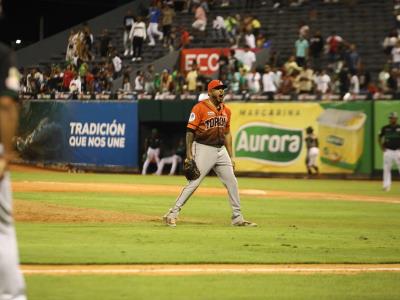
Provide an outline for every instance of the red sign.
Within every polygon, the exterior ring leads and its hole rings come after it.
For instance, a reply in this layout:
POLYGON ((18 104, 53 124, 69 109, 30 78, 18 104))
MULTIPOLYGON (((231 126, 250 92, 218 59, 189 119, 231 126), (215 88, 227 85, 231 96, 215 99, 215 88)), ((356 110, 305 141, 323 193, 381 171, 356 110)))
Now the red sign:
MULTIPOLYGON (((211 75, 219 70, 219 59, 222 53, 229 58, 231 48, 199 48, 195 49, 183 49, 181 52, 181 62, 180 60, 181 68, 181 72, 185 74, 192 69, 193 62, 196 62, 199 68, 199 73, 206 75, 211 75)), ((243 49, 235 48, 235 57, 241 60, 245 52, 243 49)), ((250 50, 256 53, 261 49, 255 48, 250 50)))
POLYGON ((207 75, 210 75, 219 70, 219 63, 218 63, 220 56, 222 53, 226 56, 229 56, 230 48, 202 48, 198 49, 183 49, 181 52, 181 72, 186 73, 191 70, 194 62, 196 62, 199 68, 200 73, 207 75))

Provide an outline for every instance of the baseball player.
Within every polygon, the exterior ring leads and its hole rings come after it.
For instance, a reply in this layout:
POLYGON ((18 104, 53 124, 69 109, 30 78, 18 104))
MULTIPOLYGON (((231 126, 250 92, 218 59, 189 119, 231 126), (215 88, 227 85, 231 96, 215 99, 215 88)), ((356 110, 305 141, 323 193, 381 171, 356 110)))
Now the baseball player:
POLYGON ((178 148, 175 151, 171 156, 168 156, 161 159, 156 172, 157 175, 161 175, 165 164, 171 164, 171 168, 169 174, 170 175, 174 175, 178 164, 182 162, 182 158, 184 157, 185 153, 185 149, 184 144, 182 138, 179 142, 178 148))
POLYGON ((398 120, 398 116, 397 112, 391 112, 389 115, 389 124, 382 127, 380 133, 378 137, 378 142, 383 152, 383 190, 389 191, 391 187, 391 171, 393 163, 396 163, 400 174, 400 126, 397 122, 398 120))
POLYGON ((7 166, 7 161, 12 155, 12 139, 16 131, 18 116, 16 101, 18 96, 19 84, 19 74, 16 68, 13 53, 5 46, 0 43, 0 300, 26 300, 24 279, 19 269, 19 262, 16 236, 12 214, 12 198, 10 176, 7 166))
POLYGON ((200 184, 209 171, 213 169, 227 189, 232 210, 232 225, 237 226, 257 226, 257 224, 247 221, 243 217, 241 210, 237 179, 234 174, 234 162, 232 159, 232 137, 230 131, 230 123, 231 111, 223 102, 225 85, 219 80, 212 80, 208 85, 208 91, 209 99, 200 102, 194 106, 190 115, 187 127, 186 140, 186 161, 194 160, 200 172, 200 178, 189 181, 176 200, 175 204, 167 213, 164 217, 165 224, 175 228, 178 216, 181 209, 200 184))
POLYGON ((150 163, 156 161, 157 165, 161 162, 159 157, 160 153, 160 147, 161 141, 158 135, 158 131, 154 128, 152 131, 151 136, 145 140, 145 149, 147 149, 146 155, 146 159, 144 163, 142 171, 142 175, 146 175, 147 173, 147 169, 150 163))
POLYGON ((307 149, 306 163, 307 171, 309 175, 312 175, 312 168, 317 174, 319 173, 319 169, 317 165, 317 161, 319 154, 319 150, 318 145, 319 147, 318 138, 314 135, 313 130, 314 129, 310 126, 306 128, 306 132, 307 136, 306 135, 305 141, 307 149))

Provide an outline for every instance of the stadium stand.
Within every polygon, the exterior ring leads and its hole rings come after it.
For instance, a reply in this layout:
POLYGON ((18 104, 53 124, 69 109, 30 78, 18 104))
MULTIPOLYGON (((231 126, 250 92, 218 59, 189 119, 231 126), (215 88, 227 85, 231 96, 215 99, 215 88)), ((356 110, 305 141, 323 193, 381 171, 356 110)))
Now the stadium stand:
MULTIPOLYGON (((332 61, 328 55, 324 53, 318 64, 318 68, 328 69, 332 81, 340 81, 341 76, 345 78, 349 86, 360 80, 361 76, 370 77, 376 81, 378 74, 388 61, 388 57, 383 53, 382 42, 388 32, 396 25, 393 18, 393 14, 396 9, 392 1, 359 0, 359 1, 309 1, 255 1, 254 7, 245 7, 245 2, 239 1, 208 1, 207 24, 205 32, 199 32, 193 29, 194 15, 190 10, 186 12, 179 8, 174 19, 173 30, 175 37, 174 45, 165 47, 161 41, 157 41, 155 46, 149 46, 146 41, 143 48, 143 60, 132 62, 132 55, 124 56, 123 33, 124 29, 122 21, 128 7, 136 7, 132 10, 134 15, 147 15, 147 7, 148 1, 136 1, 129 5, 124 7, 125 11, 121 8, 104 16, 109 22, 102 21, 95 23, 89 21, 89 26, 94 32, 94 49, 101 39, 101 30, 107 25, 112 47, 122 60, 123 69, 119 72, 113 72, 111 62, 107 62, 95 52, 94 59, 89 62, 88 69, 110 69, 100 76, 105 83, 102 88, 90 90, 98 93, 105 89, 109 94, 122 87, 123 78, 129 81, 134 89, 136 74, 140 71, 144 72, 148 64, 155 64, 157 73, 164 68, 155 61, 181 48, 180 35, 182 27, 190 33, 191 39, 186 38, 186 48, 225 48, 229 47, 240 48, 250 42, 245 35, 246 22, 254 25, 253 20, 259 20, 258 28, 252 28, 263 37, 258 40, 260 46, 269 50, 271 54, 269 64, 277 70, 281 69, 293 53, 293 49, 300 33, 308 34, 307 38, 311 37, 318 29, 324 41, 335 32, 343 39, 342 47, 338 57, 332 61), (213 20, 217 20, 219 16, 226 19, 230 16, 236 16, 241 19, 242 29, 240 34, 225 38, 216 38, 213 20), (347 61, 349 69, 345 75, 341 74, 341 61, 347 61), (358 66, 351 67, 352 62, 358 66), (114 79, 114 87, 110 88, 114 79), (98 24, 104 24, 101 29, 98 24), (359 74, 352 74, 355 70, 359 74), (116 78, 124 74, 124 77, 116 78)), ((63 67, 65 63, 65 51, 55 54, 50 54, 48 50, 48 59, 37 62, 39 68, 51 74, 52 66, 57 65, 63 67)), ((350 90, 343 83, 341 88, 336 84, 333 88, 335 93, 339 93, 341 98, 350 90)), ((362 89, 364 94, 369 94, 374 87, 366 85, 362 89)), ((293 78, 288 78, 288 82, 295 85, 296 73, 293 78)), ((288 89, 299 92, 299 88, 293 87, 288 89)), ((173 70, 168 70, 174 77, 173 70)), ((67 39, 63 41, 66 48, 67 39)), ((258 72, 263 73, 263 67, 258 72)), ((64 73, 60 70, 55 72, 64 73)))

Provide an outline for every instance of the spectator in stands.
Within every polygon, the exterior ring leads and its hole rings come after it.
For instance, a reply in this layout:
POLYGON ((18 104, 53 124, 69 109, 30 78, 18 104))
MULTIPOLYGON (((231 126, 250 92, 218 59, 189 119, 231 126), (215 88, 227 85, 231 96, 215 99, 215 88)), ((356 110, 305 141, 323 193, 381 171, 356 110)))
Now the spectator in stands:
POLYGON ((71 81, 74 77, 74 75, 73 68, 71 64, 68 64, 66 69, 64 70, 63 77, 63 82, 62 87, 63 85, 63 91, 69 91, 69 86, 71 81))
POLYGON ((76 32, 75 31, 74 29, 71 29, 70 34, 68 38, 68 42, 66 51, 66 55, 65 59, 68 63, 69 62, 72 60, 73 55, 75 52, 76 51, 75 46, 75 40, 74 42, 76 32))
POLYGON ((150 18, 149 25, 147 31, 147 32, 149 39, 149 46, 155 46, 154 34, 155 35, 157 35, 160 41, 163 39, 163 34, 162 32, 158 30, 158 25, 160 21, 161 17, 160 2, 155 1, 150 7, 149 10, 149 20, 150 18))
POLYGON ((307 61, 308 54, 309 48, 309 44, 307 40, 302 36, 300 36, 298 40, 295 43, 295 47, 294 51, 295 51, 296 60, 297 64, 301 67, 305 65, 307 61))
POLYGON ((245 51, 242 58, 243 67, 248 71, 252 70, 254 65, 256 61, 256 56, 254 52, 250 50, 250 49, 248 45, 245 45, 244 51, 245 51))
POLYGON ((138 18, 137 16, 137 21, 133 25, 129 36, 132 41, 134 54, 133 55, 132 61, 141 61, 142 59, 142 53, 143 43, 146 38, 146 26, 144 22, 143 21, 141 16, 139 16, 138 18))
POLYGON ((245 45, 252 49, 256 48, 256 39, 254 34, 252 30, 246 32, 244 37, 245 39, 245 45))
POLYGON ((344 64, 344 65, 340 70, 338 74, 339 84, 339 88, 340 98, 342 98, 344 97, 346 93, 348 93, 350 86, 350 80, 349 70, 346 64, 344 64))
POLYGON ((291 75, 294 72, 299 72, 303 69, 297 64, 295 57, 294 56, 290 56, 288 61, 284 64, 284 68, 285 72, 287 75, 291 75))
POLYGON ((181 72, 180 73, 179 69, 177 69, 173 71, 172 75, 174 92, 175 94, 179 94, 183 93, 183 88, 185 84, 185 78, 181 72))
POLYGON ((195 16, 195 20, 192 25, 193 28, 201 32, 205 32, 206 27, 207 23, 207 18, 206 13, 204 9, 201 5, 197 4, 195 4, 194 8, 195 16))
POLYGON ((332 31, 331 35, 327 38, 326 42, 328 51, 329 59, 331 63, 336 62, 336 61, 339 57, 339 48, 341 43, 343 43, 343 38, 338 35, 337 35, 335 31, 332 31))
POLYGON ((390 77, 389 68, 386 64, 380 73, 379 72, 378 79, 378 87, 381 93, 388 93, 389 91, 388 81, 390 77))
POLYGON ((282 81, 279 90, 279 92, 284 95, 289 95, 294 99, 295 90, 294 83, 295 75, 297 72, 298 71, 294 71, 292 74, 286 73, 284 73, 282 77, 282 81))
POLYGON ((320 31, 316 31, 314 35, 311 37, 310 42, 310 48, 309 48, 311 63, 314 68, 320 66, 321 60, 321 55, 323 51, 324 47, 324 40, 322 36, 320 31))
POLYGON ((310 27, 305 23, 307 22, 301 21, 299 25, 299 37, 302 37, 307 40, 309 37, 310 27))
POLYGON ((180 32, 180 46, 179 44, 178 49, 180 48, 184 49, 187 48, 190 43, 191 39, 192 39, 188 31, 182 26, 181 26, 179 30, 180 32))
POLYGON ((197 82, 198 76, 197 65, 194 64, 192 67, 192 70, 187 73, 186 77, 187 91, 190 93, 195 93, 197 90, 197 82))
POLYGON ((79 77, 81 80, 81 92, 86 91, 86 83, 85 81, 86 75, 89 69, 89 66, 87 62, 85 61, 83 61, 78 71, 79 77))
POLYGON ((230 43, 233 44, 235 43, 236 38, 238 30, 238 22, 233 14, 224 19, 226 33, 230 43))
POLYGON ((173 84, 172 77, 169 73, 168 69, 164 69, 161 74, 160 87, 160 89, 156 96, 155 100, 161 100, 165 99, 166 96, 170 95, 173 89, 173 84))
POLYGON ((393 29, 385 38, 382 45, 384 50, 384 53, 388 55, 391 55, 392 50, 395 46, 397 43, 399 39, 398 37, 397 30, 395 29, 393 29))
POLYGON ((225 39, 226 35, 225 28, 225 22, 223 17, 219 15, 217 15, 215 19, 213 21, 213 32, 212 30, 213 39, 218 40, 220 41, 225 39))
POLYGON ((118 78, 121 74, 122 70, 122 61, 118 54, 116 50, 113 51, 113 56, 112 61, 114 73, 113 71, 113 77, 114 79, 118 78))
POLYGON ((352 71, 354 72, 351 72, 350 85, 349 93, 352 95, 352 99, 354 99, 354 97, 360 93, 360 84, 358 75, 356 71, 352 71))
POLYGON ((228 73, 229 86, 228 87, 229 91, 234 94, 239 94, 240 92, 240 73, 239 71, 235 72, 232 68, 231 72, 228 73))
POLYGON ((261 23, 259 19, 254 15, 252 16, 252 20, 251 24, 254 36, 257 37, 260 33, 261 27, 261 23))
POLYGON ((314 72, 309 66, 306 62, 303 68, 300 72, 296 79, 298 89, 297 93, 302 94, 310 94, 313 92, 314 72))
POLYGON ((248 89, 248 91, 252 94, 259 94, 261 91, 261 76, 259 72, 257 72, 256 68, 253 68, 250 73, 249 71, 246 76, 246 81, 248 89))
POLYGON ((398 69, 399 67, 400 69, 400 39, 393 48, 391 53, 392 55, 392 59, 393 67, 398 69))
POLYGON ((135 21, 135 19, 131 10, 128 10, 126 14, 123 19, 123 26, 124 30, 123 35, 124 55, 124 56, 133 55, 133 49, 132 42, 129 37, 130 32, 135 21))
POLYGON ((138 70, 136 74, 136 76, 134 82, 134 90, 138 93, 142 93, 144 90, 144 79, 143 72, 139 70, 138 70))
POLYGON ((111 40, 111 38, 109 35, 108 29, 103 29, 102 33, 100 37, 100 43, 99 47, 100 57, 108 57, 108 52, 111 40))
POLYGON ((131 84, 129 80, 129 77, 124 77, 123 80, 122 91, 126 93, 128 93, 132 92, 132 88, 131 84))
POLYGON ((277 88, 275 80, 275 73, 274 73, 269 65, 266 65, 264 69, 264 73, 262 77, 263 90, 263 94, 268 96, 268 100, 274 100, 274 96, 277 91, 277 88))
POLYGON ((256 48, 266 48, 270 47, 266 45, 268 45, 268 41, 266 41, 266 36, 261 33, 257 36, 256 37, 256 48))
POLYGON ((239 72, 239 69, 243 67, 243 64, 241 60, 240 61, 236 55, 236 53, 235 49, 230 49, 229 55, 228 57, 228 61, 229 69, 233 71, 234 72, 239 72))
POLYGON ((86 23, 84 23, 82 31, 83 35, 83 58, 86 58, 86 60, 92 60, 93 58, 92 49, 94 41, 94 37, 88 24, 86 23))
POLYGON ((62 76, 60 69, 58 66, 52 66, 51 71, 50 77, 47 83, 49 91, 60 91, 62 88, 63 79, 62 76))
POLYGON ((82 91, 82 84, 81 79, 78 73, 76 73, 75 72, 74 77, 71 81, 69 87, 69 92, 73 94, 80 94, 82 91))
POLYGON ((354 72, 359 69, 359 68, 361 61, 360 56, 357 51, 356 49, 356 45, 355 44, 351 44, 348 51, 347 52, 345 57, 346 57, 347 64, 349 68, 350 72, 354 72))
POLYGON ((144 73, 144 90, 146 94, 155 94, 154 79, 154 66, 153 64, 149 64, 147 67, 145 72, 144 73))
POLYGON ((317 73, 317 74, 314 79, 314 82, 316 86, 316 89, 317 99, 321 100, 323 96, 329 92, 330 90, 331 79, 330 77, 327 73, 325 69, 322 69, 322 71, 317 73))
POLYGON ((167 48, 168 48, 173 44, 173 40, 171 39, 171 35, 172 25, 174 21, 175 15, 176 15, 174 10, 172 9, 170 5, 166 4, 163 5, 162 14, 162 21, 163 35, 164 41, 163 46, 167 48))

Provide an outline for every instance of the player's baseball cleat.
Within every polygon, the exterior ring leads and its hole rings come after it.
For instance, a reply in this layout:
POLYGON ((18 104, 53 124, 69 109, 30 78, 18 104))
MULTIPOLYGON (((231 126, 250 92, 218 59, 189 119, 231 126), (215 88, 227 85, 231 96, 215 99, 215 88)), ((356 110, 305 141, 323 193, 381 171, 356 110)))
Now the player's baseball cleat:
POLYGON ((176 227, 176 219, 168 216, 164 217, 164 220, 165 224, 171 227, 176 227))
POLYGON ((249 221, 243 220, 242 221, 234 223, 232 223, 233 226, 237 226, 250 227, 255 227, 259 226, 255 223, 249 221))
POLYGON ((176 218, 171 216, 170 211, 165 215, 163 216, 163 220, 165 224, 171 227, 176 227, 176 218))

